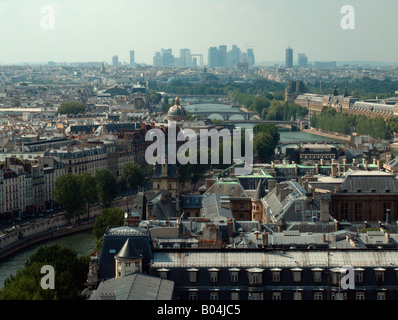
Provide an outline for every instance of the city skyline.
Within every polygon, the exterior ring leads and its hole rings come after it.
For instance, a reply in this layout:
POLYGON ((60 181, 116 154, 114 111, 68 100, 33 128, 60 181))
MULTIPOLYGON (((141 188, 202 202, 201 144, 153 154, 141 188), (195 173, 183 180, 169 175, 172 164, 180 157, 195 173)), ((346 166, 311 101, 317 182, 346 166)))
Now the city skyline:
POLYGON ((352 1, 351 5, 355 8, 355 30, 344 30, 339 23, 345 15, 339 12, 346 3, 340 0, 319 2, 313 0, 293 1, 266 1, 252 0, 243 2, 231 1, 158 0, 140 1, 117 0, 61 1, 28 0, 10 1, 6 0, 0 3, 0 64, 12 64, 26 62, 45 62, 110 61, 112 56, 118 55, 120 61, 129 62, 129 50, 135 50, 135 62, 151 65, 154 54, 162 48, 171 48, 175 53, 184 48, 190 48, 192 53, 204 55, 207 61, 207 51, 209 47, 225 44, 229 47, 235 44, 245 50, 252 47, 256 54, 256 63, 272 61, 284 61, 284 51, 290 45, 296 52, 306 52, 309 61, 377 61, 396 64, 397 43, 392 40, 398 23, 395 18, 398 2, 387 0, 376 2, 368 0, 352 1), (48 23, 48 17, 52 18, 52 25, 48 23))

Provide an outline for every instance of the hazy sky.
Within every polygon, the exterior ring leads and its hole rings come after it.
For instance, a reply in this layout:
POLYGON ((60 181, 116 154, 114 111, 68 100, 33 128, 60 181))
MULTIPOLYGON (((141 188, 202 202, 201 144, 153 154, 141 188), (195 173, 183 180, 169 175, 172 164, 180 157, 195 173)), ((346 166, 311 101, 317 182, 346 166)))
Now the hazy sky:
POLYGON ((129 50, 135 50, 136 61, 151 64, 154 53, 162 48, 171 48, 178 58, 180 48, 190 48, 192 53, 201 53, 207 62, 207 51, 210 46, 227 45, 228 51, 234 43, 245 52, 247 47, 253 47, 257 62, 266 61, 284 61, 285 49, 290 45, 294 50, 294 60, 297 61, 297 53, 302 52, 307 54, 309 61, 345 61, 350 60, 398 62, 398 43, 397 39, 398 23, 398 0, 203 0, 0 0, 0 63, 100 61, 111 63, 112 56, 117 54, 120 61, 129 61, 129 50), (343 30, 339 23, 344 16, 339 10, 347 4, 355 8, 355 30, 343 30), (49 27, 48 11, 41 11, 45 5, 54 9, 54 29, 42 28, 43 22, 49 27))

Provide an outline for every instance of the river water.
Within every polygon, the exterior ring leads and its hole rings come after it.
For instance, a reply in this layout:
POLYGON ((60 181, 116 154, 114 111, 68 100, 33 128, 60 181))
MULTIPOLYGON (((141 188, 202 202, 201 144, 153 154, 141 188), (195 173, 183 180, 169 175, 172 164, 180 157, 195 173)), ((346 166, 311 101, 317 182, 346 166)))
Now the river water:
POLYGON ((66 247, 76 251, 78 256, 82 256, 90 254, 94 250, 96 243, 96 239, 92 232, 93 231, 85 231, 74 234, 56 239, 38 243, 22 250, 0 261, 0 288, 3 288, 5 279, 9 278, 10 274, 15 275, 18 269, 23 268, 29 257, 37 251, 40 247, 44 246, 48 246, 58 244, 63 247, 66 247))
MULTIPOLYGON (((0 261, 0 288, 2 288, 4 284, 4 280, 8 278, 10 274, 15 275, 18 269, 23 267, 29 257, 39 249, 39 247, 55 244, 70 248, 76 251, 80 257, 82 255, 87 255, 91 253, 95 247, 96 239, 91 231, 87 231, 45 242, 34 245, 0 261)), ((337 140, 304 132, 291 131, 287 129, 281 128, 279 130, 281 142, 287 142, 304 141, 312 142, 333 141, 340 142, 337 140)), ((227 105, 213 104, 202 104, 200 105, 190 105, 184 106, 188 112, 197 107, 200 110, 214 110, 221 111, 236 110, 227 105)), ((237 123, 236 126, 244 128, 252 128, 254 125, 243 123, 241 124, 237 123)), ((217 115, 211 118, 217 119, 217 115)), ((236 119, 240 119, 238 114, 236 119)))

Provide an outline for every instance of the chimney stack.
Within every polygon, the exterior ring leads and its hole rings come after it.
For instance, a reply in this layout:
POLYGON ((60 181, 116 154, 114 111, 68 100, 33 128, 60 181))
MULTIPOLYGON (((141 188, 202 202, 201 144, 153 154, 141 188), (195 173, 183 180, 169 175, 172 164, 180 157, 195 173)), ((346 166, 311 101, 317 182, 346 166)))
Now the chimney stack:
POLYGON ((268 233, 264 231, 262 235, 262 247, 264 247, 262 248, 267 247, 268 243, 268 233))

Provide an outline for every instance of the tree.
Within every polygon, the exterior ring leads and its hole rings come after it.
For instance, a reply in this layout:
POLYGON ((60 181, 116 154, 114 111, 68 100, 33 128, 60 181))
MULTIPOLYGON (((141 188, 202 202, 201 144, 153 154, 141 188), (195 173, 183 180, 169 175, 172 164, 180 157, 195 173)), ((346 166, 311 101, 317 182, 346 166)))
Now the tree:
POLYGON ((253 139, 253 150, 258 156, 260 161, 265 162, 266 159, 274 154, 275 148, 274 140, 272 136, 268 133, 261 132, 257 134, 256 134, 253 139))
POLYGON ((62 102, 60 106, 57 111, 58 114, 73 114, 84 113, 86 108, 84 104, 77 102, 62 102))
POLYGON ((266 97, 262 96, 259 95, 254 98, 253 105, 253 111, 256 111, 260 116, 262 113, 263 109, 268 109, 270 105, 270 102, 266 97))
POLYGON ((134 162, 128 162, 123 165, 121 175, 122 173, 122 178, 128 188, 131 190, 144 185, 146 181, 144 172, 138 163, 134 162))
POLYGON ((87 218, 89 218, 90 205, 94 204, 98 198, 98 193, 97 182, 95 178, 90 173, 86 172, 82 174, 78 176, 77 175, 79 182, 80 186, 82 195, 82 198, 86 206, 87 214, 87 218))
POLYGON ((78 257, 77 252, 68 248, 63 248, 56 244, 56 245, 41 247, 35 254, 31 255, 23 268, 18 270, 15 276, 11 276, 5 280, 3 289, 0 292, 0 300, 74 300, 83 299, 77 294, 84 288, 84 284, 87 276, 89 262, 87 257, 78 257), (54 269, 55 282, 53 290, 42 289, 41 284, 41 280, 43 276, 40 269, 45 265, 51 265, 54 269))
POLYGON ((111 170, 105 169, 101 169, 96 171, 95 178, 97 182, 98 194, 99 199, 104 207, 108 206, 113 200, 117 195, 118 188, 118 184, 116 179, 114 175, 111 170))
POLYGON ((65 212, 70 224, 70 219, 79 214, 83 211, 84 203, 82 192, 80 185, 80 179, 76 176, 68 173, 62 175, 57 178, 55 182, 54 195, 55 201, 65 207, 65 212))
POLYGON ((254 136, 260 132, 268 134, 272 137, 273 148, 275 149, 278 144, 280 139, 280 135, 278 131, 276 126, 272 124, 262 123, 264 124, 260 124, 253 127, 253 132, 254 136))
POLYGON ((149 98, 151 102, 151 103, 156 104, 157 104, 161 101, 162 97, 160 93, 158 93, 154 90, 150 89, 149 92, 149 98))
POLYGON ((106 230, 109 226, 119 226, 123 225, 124 221, 124 211, 119 208, 106 208, 102 210, 100 215, 96 217, 96 219, 93 230, 93 234, 95 235, 97 239, 101 239, 103 236, 106 230))

